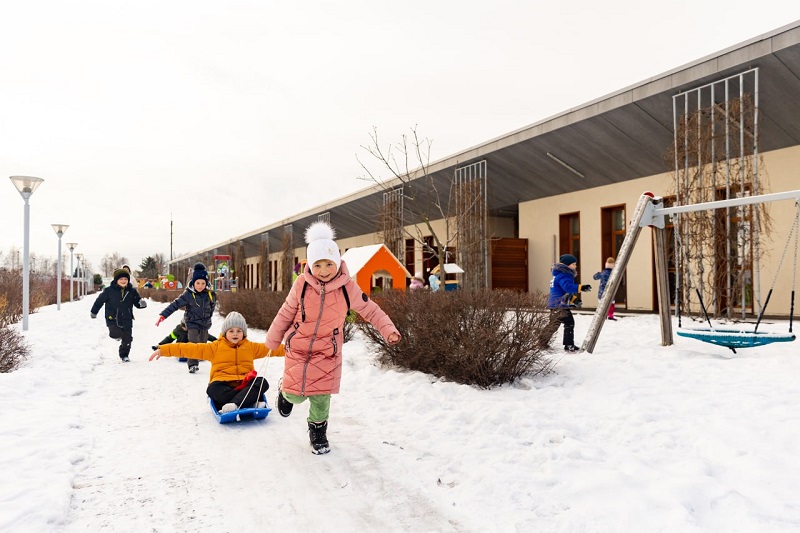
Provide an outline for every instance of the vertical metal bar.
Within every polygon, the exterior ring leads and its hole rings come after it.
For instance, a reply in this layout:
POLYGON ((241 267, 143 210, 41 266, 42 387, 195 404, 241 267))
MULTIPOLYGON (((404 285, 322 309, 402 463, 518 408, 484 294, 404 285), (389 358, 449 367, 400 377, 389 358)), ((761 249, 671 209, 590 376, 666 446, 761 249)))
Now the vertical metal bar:
MULTIPOLYGON (((697 91, 697 185, 698 197, 696 201, 702 202, 706 200, 704 173, 704 166, 702 156, 702 94, 700 88, 697 91)), ((705 220, 705 214, 701 214, 698 221, 697 228, 698 234, 697 238, 698 246, 698 269, 699 273, 698 280, 700 294, 704 294, 704 277, 705 271, 704 256, 705 240, 703 237, 707 227, 705 220)))
MULTIPOLYGON (((731 306, 733 297, 732 288, 731 263, 730 265, 731 251, 730 239, 731 229, 731 215, 730 208, 726 206, 725 231, 725 246, 726 254, 724 261, 726 272, 726 304, 728 308, 726 313, 729 318, 732 316, 731 306)), ((731 173, 730 158, 730 94, 729 79, 725 79, 725 146, 726 168, 726 189, 725 200, 730 199, 730 177, 731 173)))
MULTIPOLYGON (((744 197, 746 193, 745 182, 745 131, 744 100, 744 77, 741 73, 739 76, 739 122, 740 152, 739 156, 740 176, 741 183, 740 186, 741 196, 744 197)), ((745 242, 737 240, 737 254, 739 262, 739 266, 741 294, 741 319, 746 318, 744 280, 744 272, 745 264, 742 255, 746 250, 738 248, 744 248, 745 242)), ((737 234, 741 236, 746 222, 746 207, 741 207, 737 234)))
MULTIPOLYGON (((753 194, 760 194, 759 173, 758 129, 759 107, 759 71, 756 67, 753 74, 754 78, 754 101, 753 150, 753 171, 754 187, 753 194)), ((757 297, 758 308, 761 309, 760 294, 760 233, 759 229, 760 217, 757 207, 755 211, 754 229, 755 251, 755 267, 756 271, 753 281, 754 285, 753 289, 754 301, 757 297)))
MULTIPOLYGON (((691 203, 689 188, 689 167, 688 144, 688 133, 689 101, 688 94, 684 98, 684 200, 687 205, 691 203)), ((684 245, 681 250, 683 257, 683 262, 684 268, 691 268, 690 265, 689 249, 691 244, 691 236, 689 232, 690 222, 689 216, 681 218, 681 225, 682 241, 684 245)), ((685 284, 685 289, 684 300, 687 312, 690 310, 691 303, 690 298, 690 292, 693 284, 691 275, 685 284)))
MULTIPOLYGON (((676 202, 679 206, 681 201, 680 184, 679 167, 678 150, 677 95, 672 98, 673 108, 673 133, 674 155, 675 184, 676 190, 676 202)), ((677 316, 679 309, 678 302, 681 289, 681 277, 679 274, 676 278, 676 304, 675 311, 677 316)), ((678 273, 682 271, 682 258, 679 254, 683 253, 675 245, 675 260, 678 273)), ((673 233, 677 243, 677 233, 679 230, 678 224, 673 224, 673 233)))

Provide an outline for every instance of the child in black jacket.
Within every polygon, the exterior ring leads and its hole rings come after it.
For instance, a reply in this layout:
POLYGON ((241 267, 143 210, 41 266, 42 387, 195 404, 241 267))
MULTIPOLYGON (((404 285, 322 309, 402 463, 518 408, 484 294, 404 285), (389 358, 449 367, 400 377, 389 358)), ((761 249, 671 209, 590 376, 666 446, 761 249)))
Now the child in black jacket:
MULTIPOLYGON (((194 269, 190 283, 185 292, 162 311, 156 323, 156 327, 165 319, 180 308, 185 308, 184 318, 188 332, 188 341, 192 343, 206 343, 208 339, 208 332, 212 323, 212 317, 216 304, 216 293, 208 288, 209 279, 205 266, 201 263, 196 263, 194 269)), ((199 370, 199 361, 195 359, 189 359, 187 362, 190 374, 199 370)))
MULTIPOLYGON (((182 318, 179 324, 174 328, 172 332, 159 342, 157 346, 153 346, 151 347, 153 351, 157 350, 159 346, 169 344, 173 342, 180 343, 184 343, 188 342, 188 330, 185 322, 185 318, 182 318)), ((208 342, 213 342, 218 339, 214 336, 208 333, 208 342)), ((185 362, 189 359, 181 357, 179 361, 185 362)))
POLYGON ((141 297, 136 289, 130 286, 130 275, 126 269, 116 269, 113 274, 113 282, 99 294, 90 311, 92 319, 96 318, 101 307, 105 305, 105 317, 110 337, 121 341, 119 349, 119 356, 122 362, 129 362, 129 355, 132 343, 132 329, 134 317, 132 309, 134 306, 141 309, 145 308, 147 304, 141 297))

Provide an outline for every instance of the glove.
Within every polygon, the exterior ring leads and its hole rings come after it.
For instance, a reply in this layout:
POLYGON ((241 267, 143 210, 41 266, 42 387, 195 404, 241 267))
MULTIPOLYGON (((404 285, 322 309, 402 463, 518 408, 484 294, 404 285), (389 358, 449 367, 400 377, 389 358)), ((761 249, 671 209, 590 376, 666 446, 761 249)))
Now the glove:
POLYGON ((90 313, 91 318, 94 319, 98 316, 97 315, 96 313, 90 313))
POLYGON ((139 301, 138 307, 139 309, 143 309, 147 307, 147 303, 146 300, 143 299, 139 301))
POLYGON ((166 318, 160 315, 159 316, 157 320, 156 325, 157 326, 159 326, 165 319, 166 318))
POLYGON ((587 284, 580 286, 580 291, 585 292, 590 292, 592 289, 591 285, 587 284))
POLYGON ((155 351, 160 348, 157 346, 151 346, 151 348, 154 352, 155 351))

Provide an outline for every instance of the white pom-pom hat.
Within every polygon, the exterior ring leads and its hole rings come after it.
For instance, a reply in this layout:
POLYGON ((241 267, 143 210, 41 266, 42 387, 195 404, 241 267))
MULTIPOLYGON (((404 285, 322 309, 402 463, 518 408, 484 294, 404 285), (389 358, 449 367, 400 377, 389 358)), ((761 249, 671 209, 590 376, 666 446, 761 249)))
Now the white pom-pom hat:
POLYGON ((333 229, 328 223, 319 221, 312 224, 308 227, 305 233, 305 239, 308 244, 307 251, 307 259, 310 266, 316 262, 323 259, 327 259, 335 263, 338 270, 341 263, 341 258, 338 247, 334 241, 335 233, 333 229))

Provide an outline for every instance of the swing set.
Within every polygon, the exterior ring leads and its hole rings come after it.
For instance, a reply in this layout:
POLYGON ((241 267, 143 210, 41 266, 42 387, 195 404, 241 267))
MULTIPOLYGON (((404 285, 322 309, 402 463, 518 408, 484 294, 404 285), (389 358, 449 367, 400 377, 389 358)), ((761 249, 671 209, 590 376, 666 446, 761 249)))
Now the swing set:
POLYGON ((800 190, 745 197, 665 208, 662 199, 649 192, 644 193, 637 204, 631 224, 619 251, 616 265, 607 283, 606 291, 600 301, 582 346, 582 350, 592 353, 606 317, 608 309, 620 283, 631 253, 643 227, 653 227, 655 240, 655 262, 662 345, 667 346, 673 344, 667 261, 666 217, 673 217, 678 214, 737 206, 758 204, 784 200, 795 200, 795 217, 781 259, 764 305, 760 310, 755 328, 751 331, 740 328, 716 328, 712 325, 699 290, 695 289, 708 327, 698 328, 681 328, 680 301, 678 307, 679 328, 678 335, 729 348, 734 352, 738 348, 756 347, 776 342, 788 342, 796 340, 792 330, 798 249, 798 238, 800 218, 800 190), (794 236, 794 259, 789 320, 789 332, 785 334, 762 332, 758 331, 789 247, 794 236))

